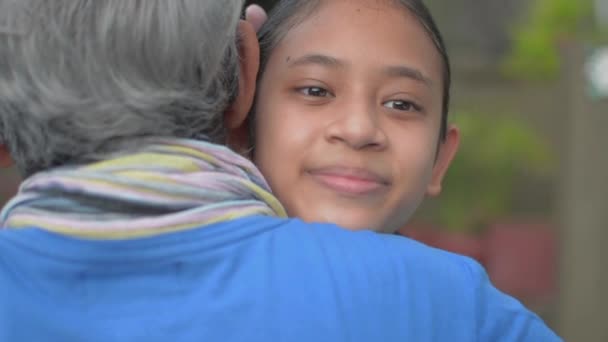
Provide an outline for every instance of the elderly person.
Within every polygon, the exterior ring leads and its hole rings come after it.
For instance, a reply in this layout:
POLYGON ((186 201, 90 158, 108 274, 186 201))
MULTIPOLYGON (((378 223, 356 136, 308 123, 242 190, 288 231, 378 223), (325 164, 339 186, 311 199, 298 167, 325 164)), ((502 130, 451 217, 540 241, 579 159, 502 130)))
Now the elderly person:
POLYGON ((258 45, 252 25, 238 21, 243 0, 0 0, 0 159, 4 165, 14 162, 25 178, 18 195, 0 213, 0 341, 421 341, 520 340, 541 341, 557 339, 538 318, 490 285, 482 269, 470 259, 435 250, 403 238, 366 232, 353 233, 333 226, 283 219, 286 214, 255 167, 246 159, 224 146, 246 138, 243 123, 251 106, 258 64, 258 45))

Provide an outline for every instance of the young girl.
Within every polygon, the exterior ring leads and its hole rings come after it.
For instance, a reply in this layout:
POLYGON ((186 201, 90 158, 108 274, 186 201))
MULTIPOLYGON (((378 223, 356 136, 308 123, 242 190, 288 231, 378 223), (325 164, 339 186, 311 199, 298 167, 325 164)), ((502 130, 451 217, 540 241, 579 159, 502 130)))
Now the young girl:
MULTIPOLYGON (((248 23, 237 24, 242 0, 107 1, 69 0, 0 0, 0 136, 15 161, 28 176, 16 197, 0 212, 0 341, 535 341, 559 340, 543 323, 516 301, 496 290, 476 262, 388 234, 352 232, 329 225, 282 219, 284 211, 252 163, 226 148, 223 132, 240 128, 252 102, 257 63, 257 38, 248 23)), ((283 163, 286 178, 320 214, 324 203, 344 215, 361 209, 361 225, 393 226, 406 217, 426 190, 436 193, 445 158, 447 148, 441 148, 434 165, 440 118, 441 87, 440 62, 417 33, 402 42, 425 52, 423 59, 404 53, 397 57, 390 48, 407 31, 387 4, 336 1, 304 6, 310 15, 280 45, 293 41, 305 48, 316 27, 327 30, 328 44, 303 51, 276 48, 264 81, 270 101, 258 103, 260 135, 277 123, 294 130, 284 139, 278 134, 267 141, 282 144, 275 157, 283 163), (331 26, 342 16, 360 14, 359 25, 375 33, 372 40, 363 29, 356 37, 335 36, 331 26), (352 38, 377 46, 366 61, 356 49, 332 50, 332 46, 352 38), (382 22, 395 26, 394 38, 389 27, 379 31, 382 22)), ((267 169, 268 146, 260 146, 258 161, 267 169)), ((276 174, 271 174, 277 188, 287 184, 276 174)))
POLYGON ((279 3, 259 32, 262 54, 254 123, 254 161, 268 180, 273 190, 290 214, 308 221, 332 222, 348 228, 394 232, 405 224, 425 196, 439 194, 443 177, 458 147, 459 131, 447 123, 450 82, 449 62, 442 39, 427 8, 419 0, 379 1, 312 0, 308 1, 286 0, 279 3))
MULTIPOLYGON (((435 196, 440 193, 442 179, 457 150, 460 137, 458 129, 447 124, 450 88, 450 67, 445 45, 428 9, 420 0, 281 0, 259 31, 261 60, 256 103, 252 113, 253 159, 290 215, 309 221, 331 222, 348 229, 371 229, 384 232, 393 232, 404 226, 426 195, 435 196)), ((477 336, 480 341, 547 341, 560 339, 552 334, 519 332, 517 317, 536 317, 521 306, 508 304, 505 296, 483 315, 497 314, 500 318, 484 316, 492 332, 477 336)), ((442 334, 445 330, 435 322, 424 328, 442 334)), ((438 340, 467 340, 460 337, 445 335, 438 340)), ((472 290, 484 297, 488 292, 472 290)), ((454 270, 448 267, 436 272, 454 270)), ((456 314, 454 322, 462 318, 456 314)))

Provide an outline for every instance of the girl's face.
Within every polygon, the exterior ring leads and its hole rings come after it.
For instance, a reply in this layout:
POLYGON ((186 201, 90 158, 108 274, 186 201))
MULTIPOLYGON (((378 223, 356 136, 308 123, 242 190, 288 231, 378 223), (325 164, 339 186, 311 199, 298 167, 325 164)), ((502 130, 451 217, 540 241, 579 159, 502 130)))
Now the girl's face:
POLYGON ((401 7, 377 0, 335 0, 324 2, 314 14, 289 32, 272 53, 259 85, 256 112, 255 160, 281 202, 285 205, 290 215, 308 221, 336 223, 346 228, 394 231, 404 225, 427 193, 433 195, 439 193, 441 180, 458 144, 458 132, 452 128, 437 155, 442 106, 442 66, 440 57, 431 39, 415 17, 401 7))

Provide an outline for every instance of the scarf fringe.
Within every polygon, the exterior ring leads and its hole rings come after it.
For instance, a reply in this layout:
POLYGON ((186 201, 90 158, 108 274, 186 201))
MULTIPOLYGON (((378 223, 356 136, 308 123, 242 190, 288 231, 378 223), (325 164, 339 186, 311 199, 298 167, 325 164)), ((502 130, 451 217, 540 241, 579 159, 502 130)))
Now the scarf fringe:
POLYGON ((79 167, 56 169, 34 175, 23 183, 17 196, 8 203, 0 215, 0 227, 11 229, 35 227, 61 234, 94 239, 123 239, 145 237, 164 233, 180 231, 254 215, 287 217, 285 210, 270 190, 269 186, 255 166, 248 160, 225 147, 195 140, 165 139, 154 139, 149 145, 135 153, 79 167))

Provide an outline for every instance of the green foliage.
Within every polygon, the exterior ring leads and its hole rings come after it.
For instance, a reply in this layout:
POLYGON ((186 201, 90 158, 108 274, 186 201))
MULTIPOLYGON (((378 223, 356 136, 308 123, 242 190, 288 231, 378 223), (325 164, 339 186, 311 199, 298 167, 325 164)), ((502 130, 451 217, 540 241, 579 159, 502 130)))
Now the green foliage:
POLYGON ((560 68, 559 40, 563 39, 588 37, 592 35, 593 29, 589 23, 593 13, 593 0, 533 0, 529 14, 526 18, 512 33, 512 50, 507 57, 504 64, 504 70, 507 75, 520 78, 536 80, 543 80, 552 79, 558 75, 560 68))
POLYGON ((459 113, 454 116, 456 125, 461 129, 462 139, 459 151, 444 181, 444 189, 437 201, 438 209, 433 211, 433 220, 446 229, 456 231, 477 231, 482 229, 487 222, 504 217, 510 213, 513 200, 513 189, 518 178, 525 174, 544 175, 551 171, 553 163, 552 153, 546 141, 536 132, 524 122, 512 116, 485 115, 469 113, 459 113))

